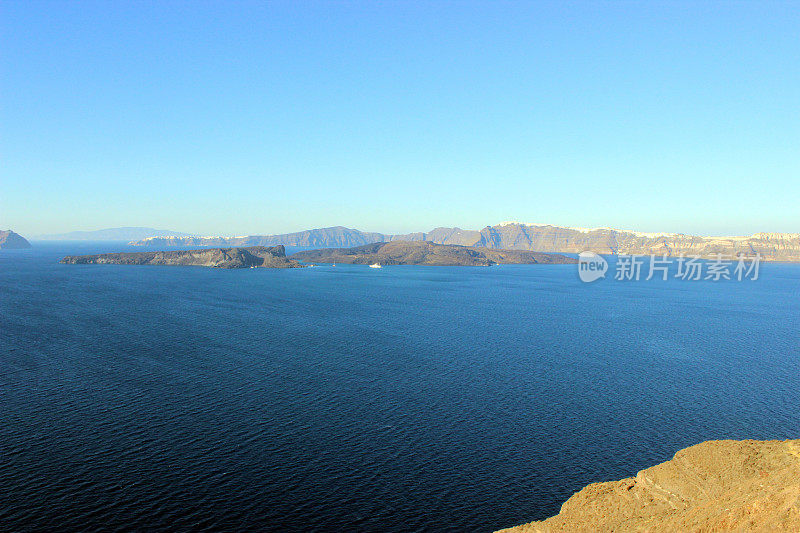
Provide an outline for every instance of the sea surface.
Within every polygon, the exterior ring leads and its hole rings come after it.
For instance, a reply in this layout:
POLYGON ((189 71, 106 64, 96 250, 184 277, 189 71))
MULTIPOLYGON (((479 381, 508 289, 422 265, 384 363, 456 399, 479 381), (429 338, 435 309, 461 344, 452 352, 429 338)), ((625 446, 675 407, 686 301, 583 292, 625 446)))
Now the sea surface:
POLYGON ((554 515, 564 500, 588 483, 622 478, 669 458, 679 449, 709 439, 786 439, 800 436, 800 264, 764 264, 757 281, 580 282, 575 265, 478 267, 386 267, 382 269, 343 265, 288 270, 57 264, 62 255, 124 250, 121 244, 35 243, 33 250, 0 251, 0 530, 131 529, 329 531, 487 531, 554 515))

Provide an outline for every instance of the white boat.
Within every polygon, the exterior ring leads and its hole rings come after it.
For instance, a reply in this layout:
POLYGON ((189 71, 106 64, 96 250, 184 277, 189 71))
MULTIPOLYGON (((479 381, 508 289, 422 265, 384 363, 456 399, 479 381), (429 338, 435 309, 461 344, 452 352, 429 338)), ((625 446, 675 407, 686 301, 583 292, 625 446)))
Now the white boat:
POLYGON ((380 264, 378 263, 373 264, 369 265, 370 268, 382 268, 380 264))

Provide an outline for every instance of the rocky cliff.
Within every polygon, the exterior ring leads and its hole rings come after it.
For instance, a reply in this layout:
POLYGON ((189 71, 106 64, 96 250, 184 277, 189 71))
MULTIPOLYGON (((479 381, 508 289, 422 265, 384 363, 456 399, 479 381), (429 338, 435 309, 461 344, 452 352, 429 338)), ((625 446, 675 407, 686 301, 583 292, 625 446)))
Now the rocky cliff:
POLYGON ((102 264, 200 266, 219 268, 245 268, 254 267, 277 268, 299 268, 303 266, 298 261, 286 258, 284 246, 274 247, 224 248, 210 248, 195 250, 119 253, 77 256, 67 256, 59 262, 70 264, 102 264))
POLYGON ((553 264, 576 263, 576 260, 562 255, 524 251, 492 250, 484 248, 437 244, 425 241, 394 241, 386 243, 374 243, 358 247, 341 249, 335 248, 308 251, 296 253, 291 257, 306 262, 321 263, 401 265, 475 266, 489 266, 495 264, 538 264, 536 263, 553 264))
POLYGON ((778 261, 800 261, 800 234, 758 233, 748 237, 708 237, 679 234, 655 234, 603 228, 591 229, 567 228, 553 226, 506 223, 501 225, 484 228, 476 245, 494 248, 521 249, 539 251, 573 252, 592 251, 602 254, 650 254, 674 256, 682 254, 712 257, 721 254, 728 256, 761 254, 763 259, 778 261))
POLYGON ((559 514, 548 519, 502 530, 503 533, 645 531, 652 532, 698 531, 711 532, 736 531, 800 531, 800 440, 779 441, 726 440, 705 442, 677 452, 672 460, 641 471, 636 476, 618 481, 590 484, 563 503, 559 514))
POLYGON ((578 253, 584 251, 592 251, 603 254, 617 254, 698 255, 709 258, 721 254, 729 256, 761 254, 763 259, 777 261, 800 261, 800 234, 772 233, 758 233, 750 236, 732 237, 708 237, 680 234, 655 234, 605 228, 585 229, 533 224, 504 223, 493 226, 488 226, 479 231, 456 228, 437 228, 428 232, 395 235, 367 232, 342 227, 326 228, 281 235, 237 237, 160 237, 141 240, 132 244, 147 246, 224 246, 285 245, 309 247, 353 247, 376 242, 417 241, 508 250, 521 250, 551 253, 578 253))
POLYGON ((10 230, 0 231, 0 249, 15 249, 30 248, 31 246, 27 240, 18 234, 10 230))

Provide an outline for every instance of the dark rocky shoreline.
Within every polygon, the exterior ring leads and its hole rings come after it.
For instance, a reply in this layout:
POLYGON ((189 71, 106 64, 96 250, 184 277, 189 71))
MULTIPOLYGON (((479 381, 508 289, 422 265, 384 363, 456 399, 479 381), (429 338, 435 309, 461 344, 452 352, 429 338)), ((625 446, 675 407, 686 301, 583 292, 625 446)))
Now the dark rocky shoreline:
POLYGON ((563 255, 519 250, 499 250, 486 248, 436 244, 425 241, 400 241, 369 244, 352 248, 332 248, 307 251, 296 253, 292 257, 305 262, 356 264, 404 265, 461 266, 489 266, 497 264, 568 264, 577 263, 575 259, 563 255))
POLYGON ((285 249, 283 245, 271 247, 227 248, 214 248, 191 250, 147 252, 135 252, 113 253, 65 257, 59 262, 67 264, 100 264, 145 265, 196 266, 233 269, 240 268, 303 268, 297 260, 286 258, 285 249))

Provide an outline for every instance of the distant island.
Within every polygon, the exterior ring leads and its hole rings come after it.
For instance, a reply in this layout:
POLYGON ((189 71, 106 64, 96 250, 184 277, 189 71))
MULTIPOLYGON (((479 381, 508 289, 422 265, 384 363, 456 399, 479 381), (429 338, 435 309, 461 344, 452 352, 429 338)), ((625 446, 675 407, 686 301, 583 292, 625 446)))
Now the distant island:
POLYGON ((31 244, 23 237, 16 233, 10 230, 6 230, 4 231, 0 230, 0 249, 19 249, 30 248, 31 244))
POLYGON ((590 484, 563 503, 559 514, 548 519, 502 530, 497 533, 541 533, 585 531, 638 531, 661 532, 684 531, 800 531, 800 440, 775 441, 724 440, 704 442, 677 452, 672 460, 640 471, 636 476, 617 481, 590 484))
POLYGON ((67 264, 169 265, 180 266, 201 266, 219 268, 244 268, 255 267, 278 268, 299 268, 305 266, 301 263, 322 263, 402 265, 473 266, 490 266, 496 264, 576 264, 576 259, 557 254, 549 254, 527 251, 499 250, 453 245, 440 245, 422 241, 402 242, 380 243, 345 249, 324 249, 299 252, 287 259, 284 245, 269 247, 260 246, 252 247, 208 248, 185 250, 111 253, 65 257, 59 262, 67 264))
POLYGON ((286 258, 284 246, 273 247, 225 248, 208 248, 197 250, 120 253, 109 253, 93 255, 68 256, 59 261, 66 264, 97 264, 142 265, 197 266, 232 269, 239 268, 303 268, 302 264, 295 260, 286 258))
POLYGON ((780 261, 800 261, 800 233, 758 233, 748 236, 716 237, 690 235, 674 233, 649 233, 607 228, 578 228, 509 222, 483 228, 481 231, 442 227, 430 231, 398 235, 367 232, 339 226, 278 235, 256 235, 237 237, 151 237, 130 243, 139 246, 267 246, 279 245, 327 248, 352 247, 381 242, 410 241, 424 241, 436 244, 450 244, 491 249, 520 250, 549 253, 575 253, 593 251, 600 254, 695 255, 711 258, 719 254, 728 256, 760 254, 763 260, 780 261))
POLYGON ((425 241, 398 241, 400 242, 376 243, 350 248, 330 248, 295 253, 292 257, 305 262, 322 263, 400 265, 469 266, 490 266, 496 264, 566 264, 577 263, 575 259, 563 255, 514 250, 494 250, 486 248, 436 244, 425 241))
POLYGON ((117 228, 111 228, 87 231, 75 231, 57 234, 47 234, 34 236, 33 240, 54 241, 136 241, 153 237, 163 237, 167 236, 184 237, 190 236, 190 234, 168 230, 164 230, 145 227, 119 227, 117 228))

